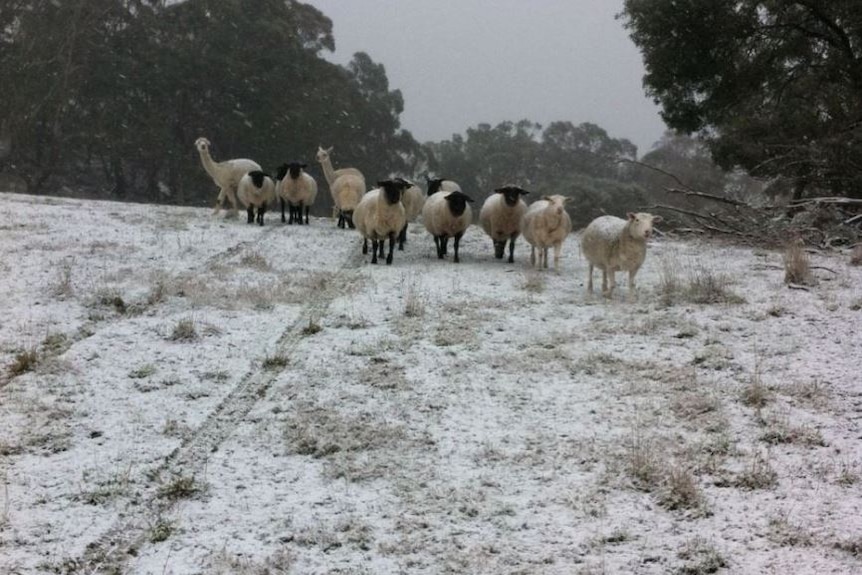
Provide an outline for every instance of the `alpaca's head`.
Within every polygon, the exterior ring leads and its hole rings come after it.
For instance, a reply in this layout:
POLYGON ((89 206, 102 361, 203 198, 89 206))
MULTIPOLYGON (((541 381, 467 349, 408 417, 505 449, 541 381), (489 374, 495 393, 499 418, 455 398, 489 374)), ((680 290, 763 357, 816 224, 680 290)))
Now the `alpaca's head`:
POLYGON ((211 144, 209 140, 203 137, 199 137, 195 142, 195 146, 199 153, 207 152, 211 144))
POLYGON ((650 213, 627 213, 628 223, 629 235, 635 239, 644 241, 650 238, 653 228, 653 224, 661 222, 663 218, 651 214, 650 213))
POLYGON ((530 193, 515 185, 507 185, 500 188, 494 189, 495 193, 502 194, 505 202, 508 206, 513 207, 517 204, 521 196, 530 193))
POLYGON ((322 148, 322 146, 319 146, 316 156, 316 160, 321 163, 324 163, 330 160, 330 154, 334 147, 330 147, 326 149, 322 148))

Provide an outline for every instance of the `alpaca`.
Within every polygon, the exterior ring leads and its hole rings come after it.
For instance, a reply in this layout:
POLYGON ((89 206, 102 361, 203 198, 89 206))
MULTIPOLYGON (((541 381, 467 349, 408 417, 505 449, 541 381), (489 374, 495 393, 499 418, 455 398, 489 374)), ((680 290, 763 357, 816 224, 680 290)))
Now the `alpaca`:
POLYGON ((226 197, 232 205, 232 215, 236 215, 237 209, 237 203, 236 192, 239 181, 248 171, 261 171, 261 166, 252 160, 246 159, 234 159, 221 162, 214 162, 209 150, 211 144, 208 139, 201 137, 195 141, 195 146, 199 153, 203 167, 219 188, 219 193, 213 214, 218 214, 226 197))
POLYGON ((333 169, 330 157, 333 147, 325 149, 320 145, 316 155, 317 160, 321 165, 332 196, 334 205, 338 211, 338 228, 344 228, 346 223, 350 229, 354 227, 352 220, 352 211, 366 191, 366 187, 364 175, 358 169, 350 168, 333 169))

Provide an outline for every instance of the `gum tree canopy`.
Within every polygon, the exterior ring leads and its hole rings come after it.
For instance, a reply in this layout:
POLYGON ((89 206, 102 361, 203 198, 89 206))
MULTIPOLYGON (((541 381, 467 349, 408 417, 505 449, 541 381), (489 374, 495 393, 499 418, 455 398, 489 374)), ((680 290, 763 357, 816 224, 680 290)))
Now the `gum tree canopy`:
POLYGON ((665 0, 626 0, 620 16, 643 55, 646 68, 645 88, 662 108, 662 116, 669 126, 684 133, 698 132, 708 139, 715 160, 725 167, 740 166, 756 176, 785 178, 793 183, 795 198, 809 192, 862 197, 862 3, 857 0, 771 0, 767 1, 665 0))

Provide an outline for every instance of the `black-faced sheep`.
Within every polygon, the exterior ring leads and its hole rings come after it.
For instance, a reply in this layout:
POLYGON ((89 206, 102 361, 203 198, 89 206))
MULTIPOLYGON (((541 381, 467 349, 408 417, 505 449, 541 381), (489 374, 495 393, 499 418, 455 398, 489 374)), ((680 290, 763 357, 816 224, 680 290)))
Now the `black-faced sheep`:
POLYGON ((488 197, 484 203, 479 216, 479 222, 482 228, 492 238, 496 259, 503 259, 507 241, 509 244, 509 263, 515 262, 513 256, 515 241, 521 232, 521 221, 528 208, 522 196, 530 193, 517 186, 509 185, 494 189, 495 193, 488 197))
POLYGON ((635 276, 644 261, 646 253, 646 242, 652 234, 653 224, 661 222, 661 217, 646 213, 627 213, 627 220, 607 215, 596 218, 587 227, 581 237, 581 251, 589 262, 588 290, 591 294, 593 290, 593 271, 595 266, 602 270, 602 293, 607 297, 611 297, 615 286, 615 272, 620 271, 629 271, 629 300, 633 299, 635 292, 635 276))
POLYGON ((247 173, 240 179, 237 192, 238 198, 247 209, 248 218, 247 223, 252 224, 256 220, 259 225, 264 225, 264 214, 268 203, 273 201, 275 197, 275 183, 270 176, 259 170, 255 170, 247 173), (255 220, 254 209, 257 208, 257 215, 255 220))
POLYGON ((448 251, 448 241, 450 237, 454 238, 454 262, 459 264, 459 246, 461 238, 472 222, 472 211, 468 204, 473 202, 472 198, 459 191, 443 191, 429 196, 426 200, 422 212, 423 222, 428 232, 432 234, 439 259, 443 259, 448 251))
POLYGON ((400 179, 378 181, 379 187, 366 193, 353 212, 353 219, 358 230, 363 235, 363 254, 368 254, 368 239, 372 242, 372 263, 376 264, 378 260, 378 251, 381 258, 383 254, 385 240, 389 238, 389 250, 386 259, 387 266, 392 263, 394 248, 397 236, 403 228, 406 222, 405 210, 401 200, 404 190, 409 187, 410 183, 400 179))
POLYGON ((303 224, 303 206, 305 210, 305 224, 309 224, 309 211, 315 200, 317 193, 317 183, 311 175, 304 171, 306 164, 295 162, 283 164, 278 168, 276 192, 280 199, 281 211, 281 221, 285 223, 285 201, 289 207, 289 215, 288 224, 303 224))

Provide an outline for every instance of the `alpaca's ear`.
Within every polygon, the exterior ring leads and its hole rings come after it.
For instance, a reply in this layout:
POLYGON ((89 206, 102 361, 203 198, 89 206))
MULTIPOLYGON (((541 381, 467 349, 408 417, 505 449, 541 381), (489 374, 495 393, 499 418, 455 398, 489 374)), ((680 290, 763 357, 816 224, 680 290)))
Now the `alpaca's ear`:
POLYGON ((564 196, 563 199, 563 204, 566 204, 570 202, 571 198, 567 196, 564 196))
POLYGON ((326 151, 327 153, 331 153, 333 151, 334 147, 335 146, 333 146, 329 147, 326 151))
POLYGON ((627 213, 627 217, 630 221, 634 221, 636 218, 636 214, 631 212, 629 212, 627 213))

